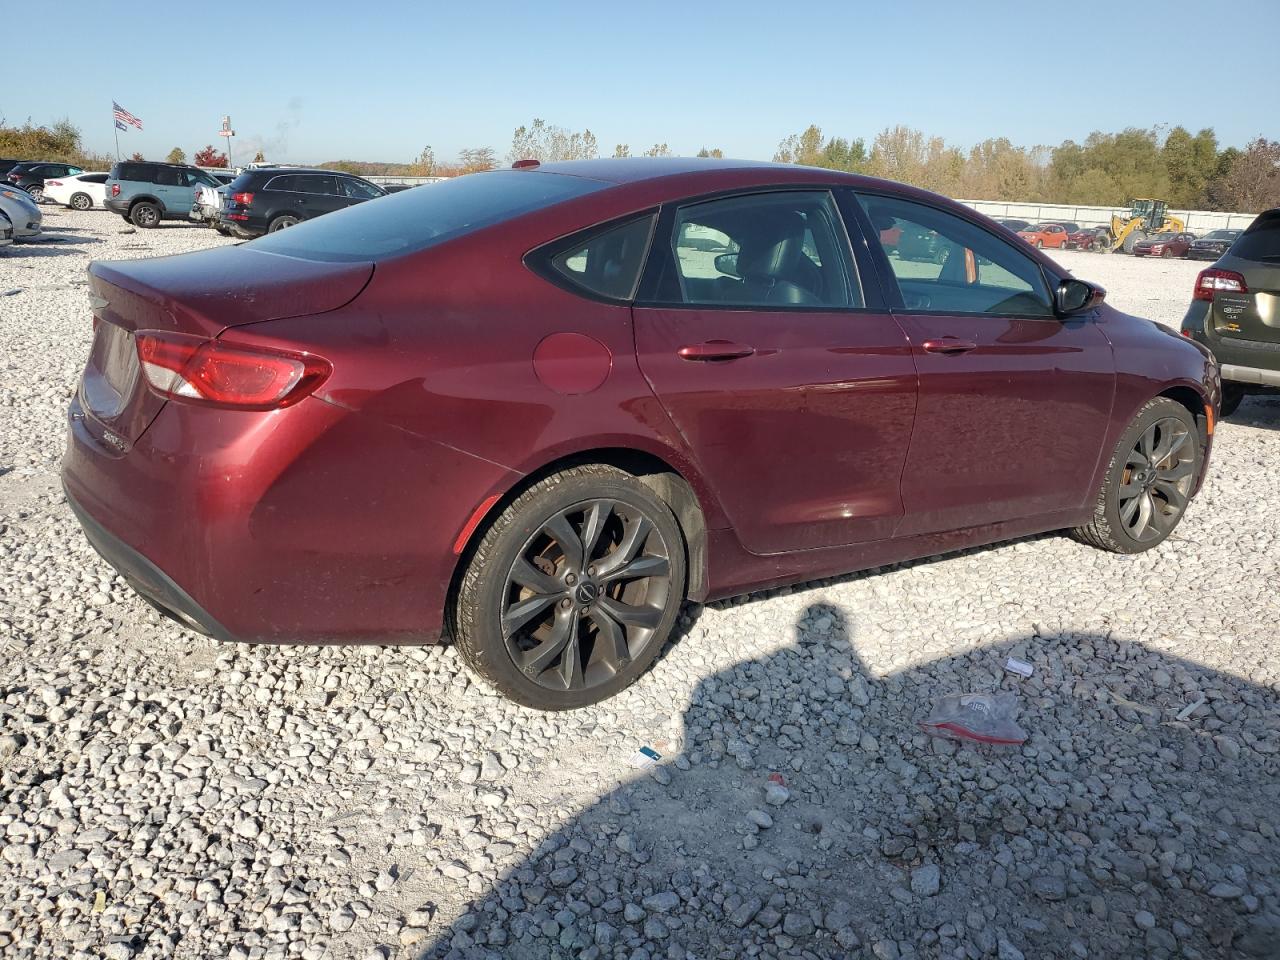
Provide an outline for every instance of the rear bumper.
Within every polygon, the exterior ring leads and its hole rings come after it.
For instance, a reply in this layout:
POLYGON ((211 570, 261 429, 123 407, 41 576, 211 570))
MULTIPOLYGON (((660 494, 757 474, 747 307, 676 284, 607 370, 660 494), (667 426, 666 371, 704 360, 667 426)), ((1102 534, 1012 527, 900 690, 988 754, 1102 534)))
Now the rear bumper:
POLYGON ((1280 368, 1270 369, 1229 364, 1224 364, 1221 368, 1222 379, 1232 382, 1280 388, 1280 368))
POLYGON ((106 210, 125 216, 128 212, 129 202, 116 198, 105 198, 103 204, 106 210))
POLYGON ((156 565, 96 521, 64 486, 68 502, 90 544, 130 585, 141 597, 165 615, 191 629, 219 640, 232 640, 236 639, 175 582, 156 565))
POLYGON ((512 480, 503 468, 389 427, 376 418, 310 397, 288 409, 261 414, 224 411, 169 402, 127 450, 109 448, 94 437, 73 399, 62 476, 68 498, 95 548, 149 601, 200 631, 224 640, 288 644, 418 644, 435 642, 442 633, 448 591, 457 560, 452 545, 477 503, 512 480))

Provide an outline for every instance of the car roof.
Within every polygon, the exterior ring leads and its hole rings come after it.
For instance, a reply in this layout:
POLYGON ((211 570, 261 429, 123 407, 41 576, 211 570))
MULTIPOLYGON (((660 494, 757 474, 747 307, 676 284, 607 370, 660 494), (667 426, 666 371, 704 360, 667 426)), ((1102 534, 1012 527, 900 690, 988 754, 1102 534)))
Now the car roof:
POLYGON ((364 179, 361 175, 338 170, 318 168, 277 166, 279 167, 261 167, 244 170, 244 174, 279 175, 304 174, 322 174, 343 176, 364 179))

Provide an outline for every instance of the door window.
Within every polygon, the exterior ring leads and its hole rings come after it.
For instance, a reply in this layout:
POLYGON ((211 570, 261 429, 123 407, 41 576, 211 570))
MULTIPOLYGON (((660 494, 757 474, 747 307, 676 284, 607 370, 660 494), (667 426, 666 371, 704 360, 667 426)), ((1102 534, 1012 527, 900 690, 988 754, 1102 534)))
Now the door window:
POLYGON ((300 175, 296 177, 297 185, 295 189, 305 193, 330 196, 341 196, 336 177, 329 175, 300 175))
POLYGON ((158 185, 175 186, 182 185, 183 181, 180 171, 174 168, 168 167, 159 167, 155 169, 155 175, 154 182, 158 185))
POLYGON ((846 234, 832 198, 828 191, 781 191, 721 199, 680 207, 676 214, 668 264, 658 288, 658 300, 708 306, 790 308, 846 308, 864 305, 846 234))
POLYGON ((887 257, 901 293, 904 308, 909 311, 1047 317, 1054 315, 1050 294, 1039 264, 1002 240, 969 221, 926 204, 895 198, 859 195, 859 200, 887 257))
POLYGON ((359 201, 367 200, 383 196, 382 192, 365 182, 351 178, 340 178, 339 182, 346 197, 359 201))

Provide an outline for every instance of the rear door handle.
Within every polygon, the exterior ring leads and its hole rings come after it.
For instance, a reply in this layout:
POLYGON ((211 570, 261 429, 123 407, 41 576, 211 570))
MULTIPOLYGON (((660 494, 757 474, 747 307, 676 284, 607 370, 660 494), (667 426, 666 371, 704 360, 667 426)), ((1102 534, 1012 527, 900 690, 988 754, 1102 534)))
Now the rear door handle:
POLYGON ((926 352, 948 355, 961 354, 976 349, 977 343, 948 336, 941 338, 927 340, 921 345, 926 352))
POLYGON ((693 361, 719 361, 737 359, 749 356, 755 353, 754 348, 746 345, 725 340, 713 340, 702 343, 683 346, 677 352, 682 359, 693 361))

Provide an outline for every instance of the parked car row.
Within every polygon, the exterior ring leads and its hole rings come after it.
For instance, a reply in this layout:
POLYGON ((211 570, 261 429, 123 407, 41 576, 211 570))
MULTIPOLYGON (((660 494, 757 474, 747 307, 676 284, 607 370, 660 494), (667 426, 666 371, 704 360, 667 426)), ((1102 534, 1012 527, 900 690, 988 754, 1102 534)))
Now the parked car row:
MULTIPOLYGON (((1112 238, 1107 228, 1102 226, 1082 226, 1070 221, 1048 222, 1035 224, 1019 219, 1000 219, 995 221, 1014 232, 1022 239, 1037 249, 1072 249, 1084 251, 1106 252, 1112 249, 1112 238)), ((1132 245, 1132 255, 1139 257, 1183 258, 1202 260, 1214 260, 1223 255, 1231 245, 1244 231, 1240 229, 1216 229, 1199 238, 1190 232, 1164 231, 1137 241, 1132 245)))

